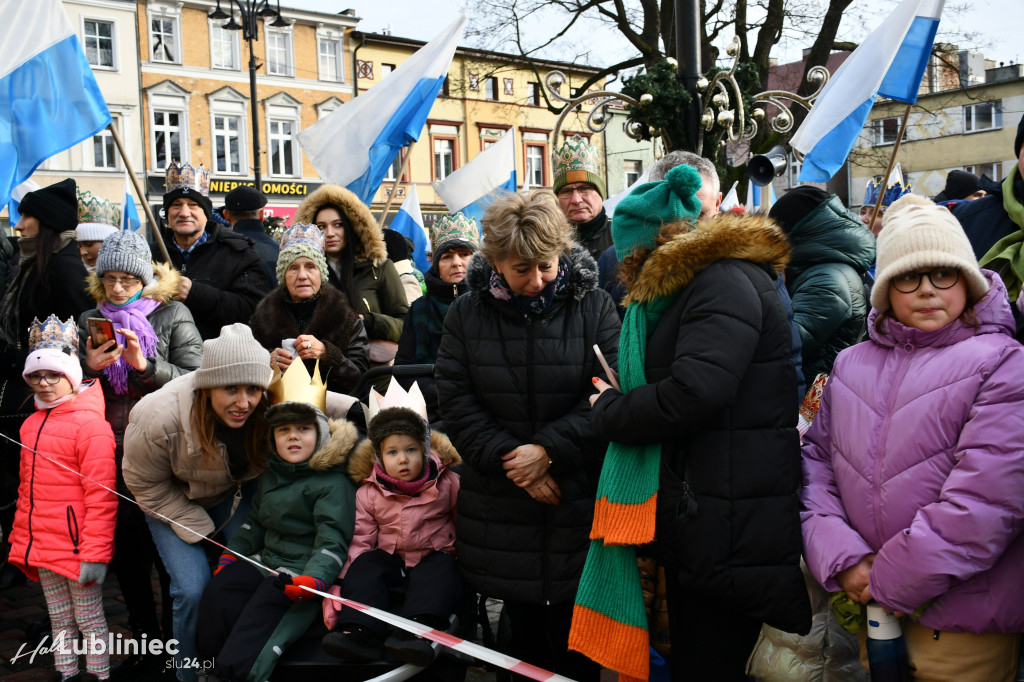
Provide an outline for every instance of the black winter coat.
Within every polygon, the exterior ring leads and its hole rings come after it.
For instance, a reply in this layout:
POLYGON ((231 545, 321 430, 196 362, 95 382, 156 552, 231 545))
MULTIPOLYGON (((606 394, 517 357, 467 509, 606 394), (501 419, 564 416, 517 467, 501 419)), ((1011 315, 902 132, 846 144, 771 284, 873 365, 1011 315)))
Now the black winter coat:
POLYGON ((232 227, 232 231, 247 238, 252 242, 253 248, 262 263, 268 279, 268 285, 272 286, 277 283, 276 269, 280 248, 279 243, 272 238, 266 231, 263 222, 257 219, 244 219, 236 222, 232 227))
MULTIPOLYGON (((247 238, 211 221, 206 224, 207 240, 186 256, 179 250, 169 229, 162 230, 162 235, 173 266, 193 283, 184 303, 189 309, 204 340, 219 336, 222 326, 238 322, 247 323, 258 303, 270 289, 263 265, 247 238)), ((160 252, 154 247, 153 253, 160 252)))
POLYGON ((490 267, 481 253, 474 254, 467 269, 468 293, 455 299, 448 312, 434 371, 445 429, 464 460, 457 512, 457 545, 460 565, 470 586, 483 595, 538 603, 566 603, 574 599, 588 547, 598 477, 606 443, 596 437, 590 424, 589 396, 593 393, 592 377, 603 373, 591 346, 597 343, 610 363, 616 362, 620 323, 609 295, 597 288, 596 262, 582 247, 574 247, 570 259, 570 285, 541 318, 525 318, 507 301, 495 299, 489 291, 490 267), (552 506, 535 501, 506 477, 500 458, 520 445, 534 443, 544 447, 552 461, 550 472, 563 493, 560 505, 552 506))
MULTIPOLYGON (((958 205, 953 212, 963 228, 973 248, 976 257, 979 261, 999 240, 1023 228, 1012 221, 1003 206, 1003 184, 990 181, 985 178, 980 187, 988 192, 985 197, 958 205)), ((1024 181, 1015 167, 1014 194, 1018 201, 1024 203, 1024 181)))
POLYGON ((649 256, 627 296, 627 301, 646 301, 675 293, 676 297, 649 336, 645 359, 646 384, 624 394, 609 389, 596 401, 591 418, 596 432, 603 438, 631 444, 662 443, 662 469, 657 505, 656 545, 670 576, 684 590, 701 592, 723 606, 787 631, 805 633, 811 624, 808 596, 799 564, 802 547, 798 502, 801 472, 794 368, 790 360, 791 332, 774 286, 772 265, 781 266, 789 253, 785 237, 767 217, 724 214, 658 248, 649 256))
POLYGON ((255 339, 268 350, 279 348, 283 339, 296 337, 300 334, 311 334, 325 345, 325 354, 320 360, 320 371, 329 391, 350 394, 362 375, 369 367, 368 342, 363 323, 349 306, 345 296, 331 285, 323 284, 310 321, 301 329, 286 300, 287 294, 283 286, 276 288, 261 301, 249 322, 255 339))

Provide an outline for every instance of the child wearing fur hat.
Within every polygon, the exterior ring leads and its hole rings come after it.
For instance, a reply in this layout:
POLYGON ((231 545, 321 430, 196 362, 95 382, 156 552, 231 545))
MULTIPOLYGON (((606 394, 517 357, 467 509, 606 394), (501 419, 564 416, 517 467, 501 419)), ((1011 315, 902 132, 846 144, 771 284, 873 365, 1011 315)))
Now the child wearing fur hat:
MULTIPOLYGON (((811 573, 828 591, 841 592, 860 605, 873 601, 900 615, 915 680, 1012 680, 1017 666, 1018 634, 1024 626, 1024 594, 1019 587, 1019 571, 1024 558, 1024 421, 1024 349, 1013 338, 1015 327, 1004 286, 996 274, 979 268, 967 236, 946 208, 909 194, 890 205, 877 241, 878 271, 871 298, 870 340, 840 352, 822 396, 821 409, 805 437, 803 451, 802 529, 805 557, 811 573)), ((866 661, 861 631, 861 662, 866 661)))
POLYGON ((302 587, 323 591, 342 567, 352 538, 356 489, 347 474, 347 459, 360 438, 354 425, 344 420, 328 420, 319 408, 305 402, 287 401, 271 406, 267 412, 273 454, 246 519, 221 556, 212 579, 204 593, 199 610, 197 638, 201 653, 214 661, 213 673, 221 680, 268 680, 283 650, 303 634, 320 613, 320 597, 302 587), (276 571, 275 575, 248 562, 245 557, 255 557, 261 564, 276 571))
MULTIPOLYGON (((63 323, 53 314, 42 323, 35 319, 29 332, 30 350, 22 375, 35 394, 36 411, 21 426, 21 482, 11 538, 10 562, 42 586, 51 621, 54 664, 62 680, 79 676, 79 658, 73 647, 80 632, 86 642, 106 642, 108 631, 102 604, 102 586, 112 554, 118 500, 112 491, 115 483, 114 440, 110 425, 104 419, 103 395, 97 381, 82 382, 82 372, 77 355, 78 337, 73 318, 63 323)), ((109 678, 109 653, 104 645, 86 649, 88 679, 109 678)))
MULTIPOLYGON (((423 397, 415 383, 406 398, 394 378, 377 414, 368 420, 368 438, 355 451, 351 468, 353 478, 360 477, 362 484, 356 495, 356 530, 339 586, 331 587, 331 593, 377 608, 388 608, 388 588, 405 585, 405 599, 397 613, 432 628, 443 630, 462 593, 462 582, 455 556, 455 511, 460 477, 449 469, 462 460, 445 435, 429 429, 423 397)), ((323 640, 324 651, 352 661, 374 661, 383 656, 382 645, 397 660, 426 667, 434 660, 436 652, 429 642, 398 629, 388 638, 390 626, 351 608, 343 607, 335 600, 323 601, 324 622, 332 631, 323 640)))

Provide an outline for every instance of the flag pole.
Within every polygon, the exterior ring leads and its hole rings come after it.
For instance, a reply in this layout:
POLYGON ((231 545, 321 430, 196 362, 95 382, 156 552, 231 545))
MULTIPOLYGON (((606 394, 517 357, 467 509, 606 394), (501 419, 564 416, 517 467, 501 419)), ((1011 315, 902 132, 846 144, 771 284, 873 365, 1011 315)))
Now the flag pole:
POLYGON ((413 140, 407 147, 407 151, 402 163, 401 167, 392 184, 391 191, 388 196, 378 223, 380 228, 383 229, 385 220, 389 209, 392 203, 396 193, 398 185, 408 165, 412 151, 417 141, 413 140))
POLYGON ((107 127, 111 133, 126 169, 142 205, 149 222, 150 236, 157 244, 165 262, 170 263, 171 259, 159 231, 159 226, 153 214, 140 183, 133 170, 118 132, 111 122, 107 127))
POLYGON ((870 222, 868 223, 869 227, 873 226, 881 209, 881 205, 888 186, 888 180, 895 164, 897 154, 900 148, 902 140, 904 137, 913 104, 908 102, 903 118, 899 132, 896 140, 893 149, 872 213, 870 222))

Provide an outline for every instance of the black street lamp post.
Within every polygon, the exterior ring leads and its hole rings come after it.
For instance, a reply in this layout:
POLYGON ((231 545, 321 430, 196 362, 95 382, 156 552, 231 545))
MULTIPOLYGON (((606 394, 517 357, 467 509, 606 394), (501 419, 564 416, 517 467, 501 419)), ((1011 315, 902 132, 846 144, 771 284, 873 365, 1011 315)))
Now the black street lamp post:
POLYGON ((272 8, 270 0, 228 0, 229 4, 237 8, 240 14, 241 24, 235 21, 233 7, 230 14, 223 11, 220 6, 220 0, 217 0, 217 7, 209 13, 209 18, 216 20, 230 19, 222 28, 229 30, 243 30, 243 38, 248 42, 249 56, 250 104, 252 130, 255 185, 257 190, 262 191, 261 174, 261 150, 257 106, 256 71, 259 65, 254 54, 253 41, 258 39, 258 17, 276 17, 270 26, 285 27, 290 24, 283 19, 280 13, 280 0, 277 0, 277 8, 272 8))
POLYGON ((702 134, 700 123, 701 113, 701 95, 697 89, 697 82, 702 77, 701 60, 700 5, 696 0, 675 0, 674 5, 676 37, 676 58, 678 66, 677 77, 691 97, 691 103, 687 110, 681 113, 684 118, 684 126, 694 151, 699 148, 698 135, 702 134))

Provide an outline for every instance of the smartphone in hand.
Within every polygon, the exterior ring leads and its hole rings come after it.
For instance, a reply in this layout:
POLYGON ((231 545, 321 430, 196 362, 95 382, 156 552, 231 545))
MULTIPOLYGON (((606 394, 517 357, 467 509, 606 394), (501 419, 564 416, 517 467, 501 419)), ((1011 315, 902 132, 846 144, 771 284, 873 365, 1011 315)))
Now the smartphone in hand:
POLYGON ((621 392, 617 374, 608 364, 600 348, 597 344, 593 344, 593 349, 608 379, 608 382, 612 387, 621 392))
POLYGON ((113 323, 110 319, 104 318, 96 318, 92 317, 87 319, 87 324, 92 343, 94 349, 99 347, 111 340, 115 339, 115 335, 113 323))

